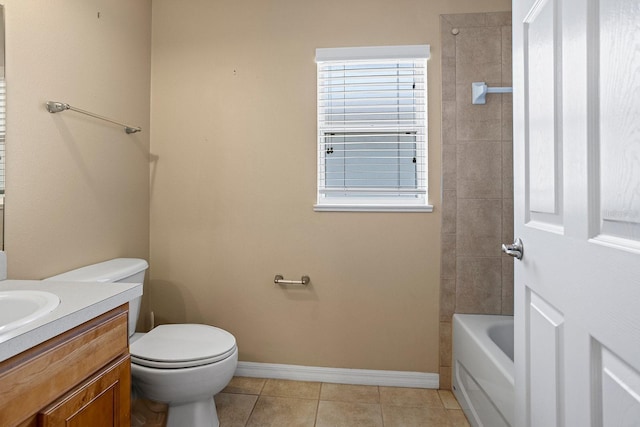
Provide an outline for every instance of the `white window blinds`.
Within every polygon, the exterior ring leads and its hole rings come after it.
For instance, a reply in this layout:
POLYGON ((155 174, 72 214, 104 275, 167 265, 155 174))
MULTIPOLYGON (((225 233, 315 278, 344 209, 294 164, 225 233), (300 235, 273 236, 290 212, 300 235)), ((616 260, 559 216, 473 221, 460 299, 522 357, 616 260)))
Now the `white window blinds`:
POLYGON ((327 206, 385 206, 387 211, 391 207, 427 207, 427 84, 426 61, 429 56, 429 46, 393 46, 384 47, 317 49, 316 58, 318 66, 318 201, 316 208, 327 206))

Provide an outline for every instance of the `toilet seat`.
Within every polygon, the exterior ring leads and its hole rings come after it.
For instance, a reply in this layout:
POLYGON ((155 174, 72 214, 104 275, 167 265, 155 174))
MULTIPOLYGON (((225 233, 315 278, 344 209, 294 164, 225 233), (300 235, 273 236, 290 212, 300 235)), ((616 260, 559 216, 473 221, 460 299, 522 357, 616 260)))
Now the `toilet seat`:
POLYGON ((225 330, 208 325, 194 324, 173 324, 158 326, 130 345, 131 361, 137 365, 151 368, 170 369, 175 369, 199 366, 218 362, 231 356, 236 350, 236 342, 234 336, 225 330))

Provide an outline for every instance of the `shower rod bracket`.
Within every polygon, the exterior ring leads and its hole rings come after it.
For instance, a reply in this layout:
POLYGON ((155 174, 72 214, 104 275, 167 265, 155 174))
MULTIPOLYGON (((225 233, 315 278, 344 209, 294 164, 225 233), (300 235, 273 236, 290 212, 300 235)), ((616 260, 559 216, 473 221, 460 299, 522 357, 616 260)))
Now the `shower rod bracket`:
POLYGON ((513 93, 513 87, 488 87, 485 82, 472 82, 472 104, 479 105, 486 104, 486 93, 513 93))
POLYGON ((50 113, 57 113, 69 110, 77 112, 83 114, 105 121, 118 125, 123 126, 126 133, 131 134, 136 133, 142 131, 140 127, 128 125, 96 114, 91 112, 74 107, 66 103, 52 101, 48 101, 46 104, 47 111, 50 113))

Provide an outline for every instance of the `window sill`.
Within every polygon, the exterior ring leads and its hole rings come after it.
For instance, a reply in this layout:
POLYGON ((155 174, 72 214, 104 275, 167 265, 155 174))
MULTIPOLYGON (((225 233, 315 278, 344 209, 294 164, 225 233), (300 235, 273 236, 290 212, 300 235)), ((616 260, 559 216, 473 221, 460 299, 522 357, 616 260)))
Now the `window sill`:
POLYGON ((333 204, 314 204, 314 211, 319 212, 419 212, 428 213, 433 212, 433 205, 365 205, 333 204))

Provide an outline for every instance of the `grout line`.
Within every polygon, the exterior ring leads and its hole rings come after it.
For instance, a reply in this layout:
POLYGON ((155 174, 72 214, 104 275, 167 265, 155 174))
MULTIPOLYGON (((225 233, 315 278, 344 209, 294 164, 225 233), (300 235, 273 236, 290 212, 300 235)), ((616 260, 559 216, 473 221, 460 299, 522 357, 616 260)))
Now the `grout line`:
POLYGON ((318 421, 319 408, 320 398, 318 398, 316 406, 316 410, 314 422, 314 427, 317 425, 318 421))
MULTIPOLYGON (((254 411, 260 396, 258 395, 250 411, 246 421, 244 425, 246 427, 248 426, 249 422, 254 411)), ((250 396, 256 396, 254 395, 247 395, 250 396)))

